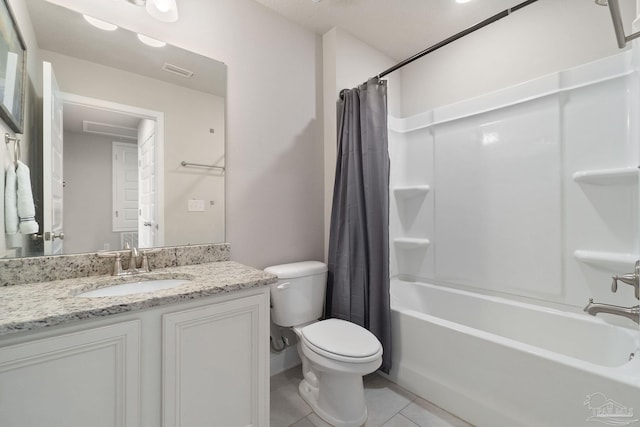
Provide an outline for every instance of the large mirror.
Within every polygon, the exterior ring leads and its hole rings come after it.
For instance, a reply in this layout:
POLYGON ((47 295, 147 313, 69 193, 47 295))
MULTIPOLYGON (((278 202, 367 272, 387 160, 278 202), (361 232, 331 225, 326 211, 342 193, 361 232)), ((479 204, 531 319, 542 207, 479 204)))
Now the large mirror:
POLYGON ((28 55, 36 54, 45 64, 41 82, 32 82, 35 87, 42 85, 42 99, 28 98, 28 102, 42 102, 43 123, 40 129, 33 133, 29 158, 32 170, 34 196, 41 237, 25 244, 15 252, 15 256, 30 256, 121 249, 126 243, 139 247, 149 247, 219 242, 224 241, 225 207, 224 186, 226 67, 223 63, 169 45, 155 47, 141 41, 138 35, 122 28, 111 31, 95 28, 81 14, 43 0, 28 0, 28 10, 38 43, 37 52, 29 51, 28 55))

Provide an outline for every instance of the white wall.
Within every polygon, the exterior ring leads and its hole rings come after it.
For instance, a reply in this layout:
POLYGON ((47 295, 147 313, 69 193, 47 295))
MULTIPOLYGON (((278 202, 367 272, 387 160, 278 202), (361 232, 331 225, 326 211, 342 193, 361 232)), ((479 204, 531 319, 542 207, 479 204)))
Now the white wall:
POLYGON ((111 249, 120 249, 120 234, 112 231, 112 142, 115 138, 106 136, 94 135, 85 135, 66 132, 64 138, 63 162, 64 166, 64 198, 65 208, 63 212, 63 220, 65 236, 64 246, 65 252, 74 253, 95 251, 104 248, 104 244, 109 244, 111 249))
POLYGON ((133 8, 125 2, 107 2, 95 0, 56 0, 52 3, 66 4, 76 9, 215 59, 228 64, 227 137, 226 163, 227 240, 232 244, 232 259, 257 267, 303 259, 323 259, 323 184, 322 145, 319 122, 320 41, 318 36, 301 28, 253 1, 247 0, 183 0, 179 21, 172 24, 162 24, 148 17, 142 8, 133 8))
MULTIPOLYGON (((540 0, 509 16, 428 55, 401 69, 402 82, 402 116, 406 117, 428 110, 523 82, 543 75, 589 62, 599 58, 617 53, 618 49, 608 8, 596 5, 592 0, 540 0)), ((633 2, 621 1, 627 35, 631 30, 631 21, 635 15, 633 2)))

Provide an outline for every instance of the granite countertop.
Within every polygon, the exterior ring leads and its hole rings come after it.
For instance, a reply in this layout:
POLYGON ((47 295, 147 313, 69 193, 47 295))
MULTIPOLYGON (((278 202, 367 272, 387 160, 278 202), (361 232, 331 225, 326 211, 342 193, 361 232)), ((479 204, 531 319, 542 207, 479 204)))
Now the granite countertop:
POLYGON ((30 283, 0 288, 0 336, 57 325, 84 319, 101 317, 205 297, 265 286, 277 281, 277 276, 231 261, 222 261, 200 264, 165 268, 131 276, 95 276, 36 283, 30 283), (174 288, 145 293, 122 296, 98 297, 75 297, 80 293, 93 289, 141 280, 170 279, 190 279, 191 282, 174 288))

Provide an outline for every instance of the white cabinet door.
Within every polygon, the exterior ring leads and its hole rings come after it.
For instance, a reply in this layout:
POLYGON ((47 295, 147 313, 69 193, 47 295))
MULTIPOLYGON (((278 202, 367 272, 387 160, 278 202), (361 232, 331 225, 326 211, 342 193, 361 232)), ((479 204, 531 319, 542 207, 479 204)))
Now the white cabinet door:
POLYGON ((236 427, 259 426, 268 427, 269 419, 268 409, 269 393, 268 350, 269 319, 267 293, 261 294, 163 315, 163 427, 236 427))
POLYGON ((134 427, 139 425, 139 349, 140 321, 130 321, 117 324, 6 346, 0 348, 0 427, 134 427))

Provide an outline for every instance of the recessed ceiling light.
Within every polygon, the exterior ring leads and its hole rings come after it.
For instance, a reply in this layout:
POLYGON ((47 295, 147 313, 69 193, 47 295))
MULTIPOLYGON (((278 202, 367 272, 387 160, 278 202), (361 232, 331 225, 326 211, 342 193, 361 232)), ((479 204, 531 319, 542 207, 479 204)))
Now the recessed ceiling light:
POLYGON ((163 22, 174 22, 178 20, 178 12, 177 7, 176 0, 147 0, 145 4, 146 9, 149 14, 153 17, 163 22))
POLYGON ((470 2, 472 0, 456 0, 456 3, 462 4, 470 2))
POLYGON ((155 39, 141 34, 137 34, 138 39, 143 43, 149 46, 154 47, 164 47, 166 44, 166 42, 155 39))
POLYGON ((103 30, 109 31, 113 31, 117 29, 119 27, 116 25, 87 15, 83 15, 84 19, 93 26, 103 30))

